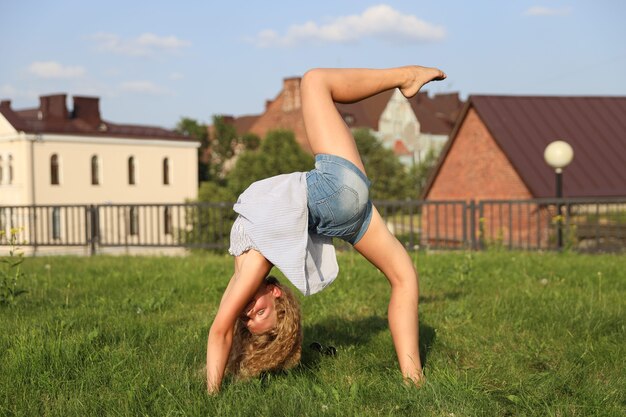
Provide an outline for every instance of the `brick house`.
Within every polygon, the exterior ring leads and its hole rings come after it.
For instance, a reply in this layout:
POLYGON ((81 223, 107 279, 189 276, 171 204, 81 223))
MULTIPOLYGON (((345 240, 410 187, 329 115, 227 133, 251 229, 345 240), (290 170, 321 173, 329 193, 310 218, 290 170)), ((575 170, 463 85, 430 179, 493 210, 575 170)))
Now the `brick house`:
MULTIPOLYGON (((548 144, 559 139, 567 141, 574 148, 574 160, 564 171, 563 197, 626 197, 626 97, 542 97, 520 96, 470 96, 444 149, 422 196, 426 201, 519 200, 555 197, 555 173, 544 161, 543 152, 548 144)), ((543 230, 550 225, 554 213, 541 204, 523 206, 498 207, 499 213, 491 213, 488 205, 476 225, 483 221, 484 233, 507 240, 515 230, 519 239, 541 240, 547 236, 543 230), (507 210, 520 210, 510 217, 507 210)), ((424 229, 436 230, 451 240, 459 239, 459 234, 450 232, 470 226, 461 224, 461 218, 454 213, 444 216, 433 207, 424 213, 424 229)))
MULTIPOLYGON (((445 142, 463 105, 457 93, 437 95, 431 97, 425 92, 407 100, 398 90, 389 90, 356 103, 347 104, 337 103, 337 107, 347 125, 351 128, 367 128, 381 140, 386 147, 393 150, 407 165, 421 160, 431 148, 439 151, 445 142)), ((286 129, 294 132, 297 142, 306 150, 310 152, 303 119, 300 98, 300 85, 301 77, 284 78, 282 89, 274 99, 267 101, 264 113, 255 116, 229 117, 228 119, 236 128, 239 134, 250 132, 263 138, 269 130, 286 129)))

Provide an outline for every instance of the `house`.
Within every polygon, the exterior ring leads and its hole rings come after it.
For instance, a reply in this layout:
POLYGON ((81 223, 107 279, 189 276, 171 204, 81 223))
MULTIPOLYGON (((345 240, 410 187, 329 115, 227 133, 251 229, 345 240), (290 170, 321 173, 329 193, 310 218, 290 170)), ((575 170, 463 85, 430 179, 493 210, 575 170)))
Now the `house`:
POLYGON ((455 121, 463 106, 463 102, 459 98, 458 93, 443 94, 431 96, 426 92, 420 92, 414 97, 407 99, 398 89, 384 92, 356 103, 346 104, 337 103, 337 107, 349 127, 356 128, 369 128, 381 141, 387 148, 392 150, 407 165, 420 163, 429 151, 439 153, 447 140, 455 121))
POLYGON ((243 119, 249 123, 246 131, 255 134, 261 138, 264 138, 268 131, 280 129, 290 130, 294 133, 296 140, 306 151, 311 152, 306 135, 301 105, 300 90, 300 85, 301 77, 290 77, 283 80, 283 87, 275 99, 266 101, 265 106, 265 111, 261 114, 257 116, 245 116, 236 118, 235 126, 238 126, 238 132, 246 128, 246 123, 239 120, 243 119))
MULTIPOLYGON (((13 109, 9 100, 0 102, 0 229, 7 230, 18 223, 16 216, 34 216, 32 210, 27 214, 18 214, 7 206, 51 206, 50 212, 38 217, 37 222, 47 222, 42 227, 62 241, 65 232, 64 223, 67 219, 61 205, 100 205, 142 203, 180 203, 197 196, 197 141, 163 128, 112 123, 101 117, 98 97, 73 96, 73 109, 68 109, 66 94, 40 96, 39 107, 20 110, 13 109)), ((127 232, 136 235, 138 215, 128 208, 127 232)), ((168 213, 162 213, 165 220, 168 213)), ((34 233, 32 229, 25 234, 34 233)))
MULTIPOLYGON (((626 97, 556 97, 534 96, 489 96, 476 95, 470 96, 445 147, 424 191, 423 198, 428 201, 479 201, 503 199, 518 200, 555 197, 555 172, 544 161, 543 152, 548 144, 558 139, 567 141, 574 149, 574 160, 563 172, 563 196, 567 198, 582 197, 626 197, 626 97)), ((535 212, 546 208, 537 203, 530 212, 514 216, 496 216, 488 210, 482 213, 482 220, 503 239, 507 239, 514 230, 524 230, 531 240, 550 224, 550 219, 555 213, 546 212, 543 221, 535 212), (503 225, 497 218, 506 218, 508 223, 503 225)), ((458 220, 450 216, 447 221, 440 218, 439 227, 463 229, 458 220)), ((425 222, 433 225, 434 213, 425 213, 425 222)))
MULTIPOLYGON (((405 98, 398 90, 389 90, 356 103, 347 104, 337 103, 337 107, 347 125, 351 128, 367 128, 381 140, 386 147, 398 152, 397 154, 406 164, 419 163, 430 149, 437 151, 441 150, 463 105, 456 93, 430 96, 426 93, 421 93, 410 99, 405 98)), ((284 78, 282 89, 274 99, 266 101, 265 112, 259 115, 228 118, 240 134, 251 132, 263 138, 269 130, 284 129, 293 131, 297 141, 305 150, 310 151, 302 114, 300 94, 300 85, 301 77, 284 78)))

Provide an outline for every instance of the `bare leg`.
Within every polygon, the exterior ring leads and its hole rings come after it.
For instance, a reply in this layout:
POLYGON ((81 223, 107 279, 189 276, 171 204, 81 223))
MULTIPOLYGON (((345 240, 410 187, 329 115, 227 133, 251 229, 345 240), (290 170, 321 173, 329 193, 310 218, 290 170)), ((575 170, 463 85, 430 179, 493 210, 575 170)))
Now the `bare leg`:
POLYGON ((314 154, 325 153, 340 156, 352 162, 364 172, 365 170, 361 160, 354 140, 349 130, 335 106, 334 102, 348 103, 358 101, 384 91, 398 87, 405 96, 410 97, 416 94, 423 85, 432 80, 440 80, 445 78, 445 74, 438 69, 415 66, 387 69, 316 69, 308 71, 303 77, 301 84, 301 88, 303 115, 308 139, 314 154))
MULTIPOLYGON (((444 79, 446 74, 435 68, 412 66, 381 70, 359 69, 317 69, 307 72, 303 78, 301 86, 303 112, 308 139, 314 154, 325 153, 340 156, 352 162, 364 172, 365 170, 352 135, 335 107, 334 102, 354 102, 393 88, 399 88, 406 97, 414 96, 423 85, 430 81, 444 79)), ((378 211, 374 209, 372 219, 368 229, 363 238, 354 246, 360 253, 384 273, 391 285, 391 296, 388 311, 388 319, 402 374, 418 385, 423 379, 418 340, 418 277, 410 257, 403 246, 388 230, 378 211)))
POLYGON ((419 354, 418 311, 418 277, 412 261, 404 247, 388 230, 378 211, 374 208, 371 223, 363 238, 353 247, 385 274, 391 286, 391 295, 388 310, 388 320, 401 371, 404 377, 410 379, 418 385, 422 379, 422 367, 419 354))

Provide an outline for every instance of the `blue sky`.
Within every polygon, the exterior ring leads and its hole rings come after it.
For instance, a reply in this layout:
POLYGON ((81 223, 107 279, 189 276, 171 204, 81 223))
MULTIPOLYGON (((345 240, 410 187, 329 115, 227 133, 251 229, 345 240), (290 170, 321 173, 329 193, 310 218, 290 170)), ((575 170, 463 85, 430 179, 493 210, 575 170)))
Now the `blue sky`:
POLYGON ((39 95, 57 93, 100 96, 102 117, 112 122, 146 124, 173 127, 183 115, 209 123, 213 114, 257 114, 263 111, 265 100, 274 98, 281 88, 283 77, 302 75, 310 67, 380 67, 413 64, 438 66, 448 73, 448 79, 429 88, 432 93, 459 91, 464 99, 471 94, 626 95, 626 2, 619 0, 508 0, 388 1, 319 0, 315 2, 279 1, 130 1, 26 0, 0 1, 0 97, 12 100, 13 108, 37 107, 39 95))

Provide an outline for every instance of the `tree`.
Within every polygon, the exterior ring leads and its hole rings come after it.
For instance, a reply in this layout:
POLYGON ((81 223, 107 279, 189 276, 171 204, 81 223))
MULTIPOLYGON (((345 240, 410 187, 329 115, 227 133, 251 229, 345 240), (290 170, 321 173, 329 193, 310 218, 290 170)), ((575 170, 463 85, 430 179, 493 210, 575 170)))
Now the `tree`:
POLYGON ((368 176, 372 180, 372 185, 370 191, 370 198, 379 200, 388 199, 396 199, 415 198, 417 190, 411 186, 411 178, 401 163, 391 150, 385 148, 378 139, 371 134, 368 129, 359 129, 353 132, 355 140, 368 176))
POLYGON ((213 120, 212 136, 210 140, 211 179, 218 182, 223 185, 225 184, 224 167, 225 162, 235 155, 235 148, 238 142, 238 138, 236 130, 232 124, 226 123, 223 116, 214 115, 213 120))
POLYGON ((176 125, 175 131, 186 136, 197 139, 201 145, 198 149, 198 178, 199 182, 205 181, 209 180, 210 175, 209 170, 209 163, 206 157, 208 146, 209 148, 209 140, 207 126, 198 122, 197 120, 183 117, 176 125))
POLYGON ((422 196, 428 180, 438 161, 438 152, 434 148, 430 148, 421 162, 415 165, 411 168, 410 175, 414 187, 417 191, 417 196, 422 196))
POLYGON ((293 132, 285 130, 275 130, 268 132, 257 151, 247 150, 240 154, 234 167, 227 176, 228 187, 234 195, 238 195, 246 189, 252 182, 273 176, 286 173, 307 171, 312 169, 314 161, 312 156, 305 152, 296 141, 293 132))
POLYGON ((249 133, 244 133, 240 139, 240 143, 243 145, 246 150, 257 150, 260 145, 260 140, 259 136, 253 133, 247 132, 249 133))
POLYGON ((205 181, 200 184, 198 192, 197 200, 201 202, 228 202, 232 203, 236 200, 237 196, 232 193, 228 187, 222 186, 214 182, 210 181, 205 181))

